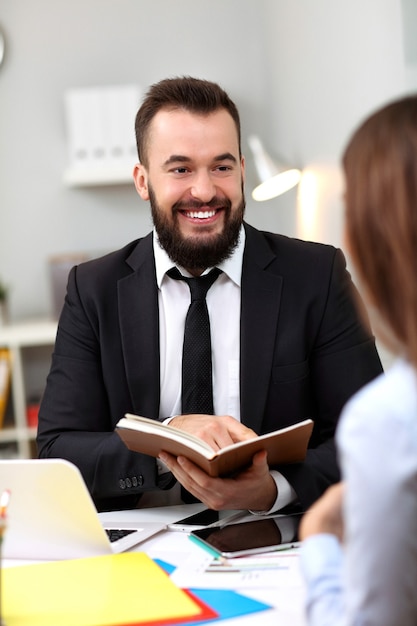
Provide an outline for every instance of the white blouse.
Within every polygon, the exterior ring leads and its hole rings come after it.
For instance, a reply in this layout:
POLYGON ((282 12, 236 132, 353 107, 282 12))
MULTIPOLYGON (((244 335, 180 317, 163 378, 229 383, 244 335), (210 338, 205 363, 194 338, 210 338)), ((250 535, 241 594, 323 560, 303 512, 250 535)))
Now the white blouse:
POLYGON ((357 393, 347 404, 342 414, 336 436, 343 478, 346 482, 345 517, 345 542, 342 549, 333 536, 325 534, 309 537, 301 547, 301 560, 307 586, 307 612, 309 626, 409 626, 417 624, 417 372, 405 361, 400 358, 386 374, 380 376, 357 393))

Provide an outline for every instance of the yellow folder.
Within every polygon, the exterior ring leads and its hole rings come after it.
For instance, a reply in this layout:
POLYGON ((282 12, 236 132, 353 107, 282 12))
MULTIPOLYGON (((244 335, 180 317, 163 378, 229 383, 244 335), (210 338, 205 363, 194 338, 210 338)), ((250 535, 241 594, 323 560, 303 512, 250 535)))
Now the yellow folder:
POLYGON ((3 618, 7 626, 100 626, 142 624, 162 624, 202 619, 205 613, 204 608, 184 591, 174 585, 167 574, 144 553, 138 552, 28 565, 20 565, 4 568, 2 572, 2 598, 3 618))

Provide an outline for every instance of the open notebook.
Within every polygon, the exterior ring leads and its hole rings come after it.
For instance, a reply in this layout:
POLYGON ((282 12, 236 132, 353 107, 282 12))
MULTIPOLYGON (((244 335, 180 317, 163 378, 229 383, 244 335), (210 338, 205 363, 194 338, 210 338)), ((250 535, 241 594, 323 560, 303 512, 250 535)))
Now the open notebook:
MULTIPOLYGON (((61 459, 33 460, 0 460, 0 492, 8 488, 11 492, 7 524, 2 547, 3 558, 43 559, 48 560, 56 559, 79 558, 123 552, 165 528, 164 524, 159 522, 111 524, 111 528, 104 528, 78 468, 70 462, 61 459), (111 542, 110 533, 120 537, 111 542)), ((117 520, 117 511, 113 517, 117 520)))

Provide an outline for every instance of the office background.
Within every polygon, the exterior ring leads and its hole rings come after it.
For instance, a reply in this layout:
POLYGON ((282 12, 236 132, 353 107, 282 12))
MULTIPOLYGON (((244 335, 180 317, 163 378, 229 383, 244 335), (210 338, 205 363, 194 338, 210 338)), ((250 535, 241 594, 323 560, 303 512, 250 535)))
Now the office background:
POLYGON ((73 87, 137 84, 143 89, 165 77, 187 74, 220 82, 240 107, 243 129, 243 149, 247 159, 247 220, 255 226, 294 236, 341 245, 342 206, 339 161, 344 144, 357 123, 374 108, 417 87, 417 6, 414 0, 255 0, 72 0, 69 4, 50 0, 3 0, 0 7, 0 26, 6 38, 6 52, 0 75, 0 277, 10 287, 9 308, 11 321, 50 316, 53 308, 48 259, 54 255, 81 252, 95 255, 116 248, 152 229, 148 206, 138 197, 132 184, 76 188, 64 185, 63 174, 68 164, 67 141, 64 114, 64 92, 73 87), (303 167, 305 175, 300 187, 266 203, 255 203, 249 196, 255 177, 246 137, 252 133, 258 134, 269 151, 303 167))

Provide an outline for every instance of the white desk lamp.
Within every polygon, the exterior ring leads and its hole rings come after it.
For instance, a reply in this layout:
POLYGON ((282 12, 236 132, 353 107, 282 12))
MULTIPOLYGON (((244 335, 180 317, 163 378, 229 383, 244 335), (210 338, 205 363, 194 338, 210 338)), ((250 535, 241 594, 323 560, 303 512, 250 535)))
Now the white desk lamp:
POLYGON ((258 176, 261 182, 252 192, 252 198, 257 201, 264 201, 275 197, 287 191, 299 183, 301 176, 301 170, 278 162, 271 158, 264 148, 260 140, 256 135, 248 136, 248 142, 253 154, 254 161, 258 176))

